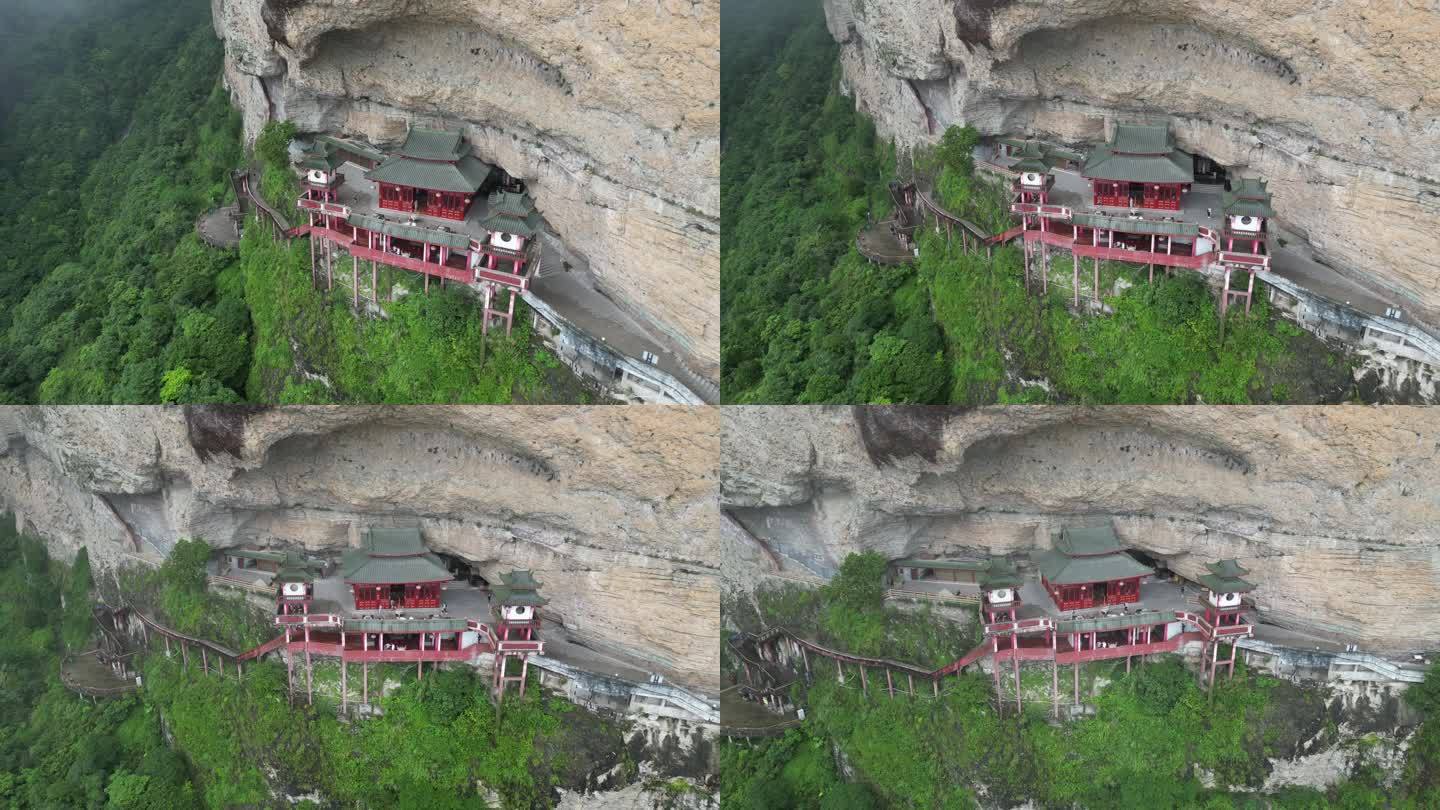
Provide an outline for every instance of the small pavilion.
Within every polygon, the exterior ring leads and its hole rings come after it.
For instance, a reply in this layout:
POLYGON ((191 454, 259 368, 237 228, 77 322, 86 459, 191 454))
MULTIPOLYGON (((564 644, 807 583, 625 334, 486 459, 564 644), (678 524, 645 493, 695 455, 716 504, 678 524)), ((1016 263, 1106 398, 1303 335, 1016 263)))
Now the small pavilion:
POLYGON ((343 183, 344 177, 338 170, 345 160, 339 149, 333 142, 317 140, 304 151, 298 165, 303 174, 301 182, 308 198, 332 202, 336 199, 338 189, 343 183))
POLYGON ((436 608, 440 606, 442 585, 454 578, 442 561, 426 549, 418 529, 371 528, 364 531, 361 547, 345 551, 342 564, 345 584, 351 587, 356 610, 400 608, 436 608))
POLYGON ((1140 579, 1153 573, 1151 569, 1127 554, 1111 526, 1066 528, 1053 535, 1054 548, 1032 554, 1032 562, 1041 574, 1043 586, 1059 609, 1066 611, 1137 602, 1140 598, 1140 579))
POLYGON ((1223 250, 1258 255, 1266 255, 1267 220, 1275 215, 1271 205, 1271 195, 1268 191, 1266 181, 1254 178, 1245 178, 1231 182, 1231 189, 1222 193, 1222 210, 1225 218, 1222 236, 1223 250))

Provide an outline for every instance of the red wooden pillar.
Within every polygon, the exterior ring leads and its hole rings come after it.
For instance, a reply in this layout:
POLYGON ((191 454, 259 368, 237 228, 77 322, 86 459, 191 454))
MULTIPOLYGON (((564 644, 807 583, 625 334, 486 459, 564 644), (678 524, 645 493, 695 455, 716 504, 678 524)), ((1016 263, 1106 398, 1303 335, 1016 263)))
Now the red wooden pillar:
POLYGON ((313 667, 310 648, 310 628, 308 623, 304 624, 305 634, 305 651, 306 665, 307 687, 307 702, 313 706, 313 667))

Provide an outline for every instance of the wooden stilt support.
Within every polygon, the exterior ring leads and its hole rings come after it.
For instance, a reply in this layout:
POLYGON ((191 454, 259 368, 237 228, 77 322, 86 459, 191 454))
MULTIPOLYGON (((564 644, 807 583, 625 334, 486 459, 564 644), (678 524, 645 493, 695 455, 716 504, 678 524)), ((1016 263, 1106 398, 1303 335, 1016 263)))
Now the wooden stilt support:
POLYGON ((938 679, 932 679, 932 690, 933 696, 938 698, 938 679))
POLYGON ((1078 253, 1071 253, 1074 261, 1072 279, 1073 303, 1074 307, 1078 310, 1079 296, 1078 275, 1079 271, 1079 257, 1078 253))
POLYGON ((353 297, 352 306, 358 313, 359 307, 359 299, 358 260, 356 260, 353 267, 352 278, 352 291, 353 297))
POLYGON ((1019 633, 1012 633, 1012 662, 1016 694, 1017 712, 1017 718, 1023 711, 1020 677, 1020 658, 1018 654, 1018 639, 1019 633))
POLYGON ((342 656, 341 660, 342 668, 342 712, 348 712, 348 700, 347 663, 343 657, 343 641, 342 643, 342 656))
POLYGON ((862 693, 869 695, 868 694, 868 684, 863 663, 859 664, 862 687, 862 693))
POLYGON ((913 698, 915 694, 913 679, 913 674, 907 673, 907 676, 909 688, 909 693, 913 698))
POLYGON ((808 656, 805 647, 801 646, 800 649, 806 677, 807 683, 811 681, 811 675, 810 666, 808 662, 808 656))
POLYGON ((208 675, 208 655, 205 647, 201 645, 202 659, 202 672, 208 675))
POLYGON ((1079 671, 1081 664, 1077 661, 1074 666, 1074 701, 1073 705, 1078 706, 1080 705, 1079 696, 1079 671))
POLYGON ((315 250, 315 242, 317 237, 312 236, 309 241, 310 263, 310 268, 312 284, 312 288, 316 286, 316 278, 317 274, 315 250))
POLYGON ((183 641, 181 641, 182 653, 182 657, 184 668, 188 671, 188 645, 183 641))
POLYGON ((379 301, 378 290, 378 263, 372 260, 372 302, 378 306, 379 301))
POLYGON ((1002 692, 999 670, 1000 661, 998 657, 999 645, 998 636, 991 636, 994 639, 991 659, 994 684, 996 706, 998 715, 1003 717, 1003 710, 1004 700, 1002 692))
POLYGON ((305 654, 307 686, 307 703, 313 706, 313 666, 310 648, 310 631, 308 623, 305 627, 305 654))
POLYGON ((892 674, 890 669, 886 666, 885 671, 887 686, 887 692, 889 697, 893 698, 894 694, 894 690, 892 674))

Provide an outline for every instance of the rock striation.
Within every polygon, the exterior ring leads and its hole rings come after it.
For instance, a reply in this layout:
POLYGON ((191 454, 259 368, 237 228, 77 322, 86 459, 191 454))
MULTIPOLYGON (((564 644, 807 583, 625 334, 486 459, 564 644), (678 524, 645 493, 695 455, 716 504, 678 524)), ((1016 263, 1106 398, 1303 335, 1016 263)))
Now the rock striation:
POLYGON ((746 407, 724 409, 722 416, 721 504, 730 519, 721 524, 722 566, 726 587, 740 595, 768 575, 829 577, 850 552, 875 551, 889 557, 1013 553, 1048 547, 1050 528, 1097 520, 1111 520, 1122 540, 1191 579, 1209 562, 1232 556, 1251 569, 1263 622, 1357 644, 1370 651, 1390 653, 1440 647, 1440 495, 1430 483, 1440 479, 1440 412, 1428 408, 1296 407, 1113 407, 1094 409, 1046 406, 977 409, 746 407))
POLYGON ((84 546, 97 567, 160 561, 178 539, 200 537, 216 548, 244 544, 338 554, 367 526, 419 526, 432 550, 464 559, 490 580, 514 567, 534 569, 550 602, 547 615, 562 623, 567 636, 594 649, 618 654, 687 687, 711 690, 718 684, 718 529, 715 518, 718 413, 705 408, 404 407, 234 409, 193 406, 181 408, 82 407, 0 409, 0 503, 67 559, 84 546))
POLYGON ((1440 325, 1440 52, 1431 46, 1440 36, 1440 11, 1433 4, 1316 2, 1307 1, 1190 3, 1177 0, 824 0, 827 23, 841 50, 845 87, 884 133, 907 145, 934 141, 948 124, 971 124, 985 134, 1024 132, 1076 144, 1101 141, 1106 120, 1156 116, 1171 120, 1181 148, 1209 156, 1239 175, 1267 177, 1281 227, 1314 245, 1319 258, 1345 275, 1407 303, 1408 315, 1434 328, 1440 325))
POLYGON ((549 224, 587 261, 602 290, 637 317, 668 335, 706 376, 718 378, 719 249, 718 0, 639 5, 617 2, 578 4, 541 0, 517 4, 481 0, 212 0, 215 30, 225 43, 225 79, 251 139, 270 118, 291 119, 302 132, 328 132, 361 137, 383 147, 399 144, 409 124, 462 128, 480 157, 525 180, 549 224))

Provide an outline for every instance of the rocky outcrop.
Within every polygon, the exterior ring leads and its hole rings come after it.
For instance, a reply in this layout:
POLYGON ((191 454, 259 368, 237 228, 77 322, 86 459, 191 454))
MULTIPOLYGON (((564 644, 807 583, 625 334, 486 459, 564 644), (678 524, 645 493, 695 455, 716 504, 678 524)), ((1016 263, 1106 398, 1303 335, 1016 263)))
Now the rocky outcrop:
POLYGON ((889 557, 1015 553, 1048 546, 1050 529, 1083 521, 1110 520, 1123 540, 1185 576, 1196 577, 1207 562, 1234 556, 1252 570, 1262 621, 1362 645, 1375 653, 1440 647, 1440 495, 1430 483, 1440 478, 1440 412, 1426 408, 1250 407, 998 407, 967 411, 938 408, 726 408, 722 415, 721 503, 738 524, 722 526, 722 567, 727 587, 742 591, 769 573, 830 576, 850 552, 873 550, 889 557))
POLYGON ((546 0, 517 3, 468 0, 212 0, 215 29, 226 45, 225 79, 252 139, 269 118, 292 119, 302 131, 356 135, 382 146, 398 144, 410 123, 462 128, 480 157, 525 180, 549 224, 588 262, 602 289, 633 314, 669 335, 702 373, 718 378, 718 100, 718 1, 578 5, 546 0))
POLYGON ((846 88, 883 131, 905 145, 933 141, 948 124, 971 124, 984 133, 1025 132, 1076 144, 1101 141, 1106 120, 1158 115, 1171 120, 1181 147, 1211 157, 1240 175, 1267 177, 1282 228, 1314 245, 1320 258, 1346 274, 1405 303, 1412 317, 1440 327, 1440 64, 1440 9, 1422 4, 1335 3, 1138 0, 824 0, 828 24, 841 49, 846 88), (927 132, 926 108, 938 124, 927 132))
POLYGON ((717 414, 713 409, 648 407, 643 409, 520 407, 211 409, 187 408, 0 408, 0 503, 66 558, 84 545, 97 567, 161 559, 179 538, 200 537, 217 547, 245 544, 337 554, 367 526, 419 526, 432 550, 463 558, 488 578, 515 567, 534 569, 564 634, 596 650, 614 653, 690 688, 714 689, 718 679, 716 482, 717 414))

